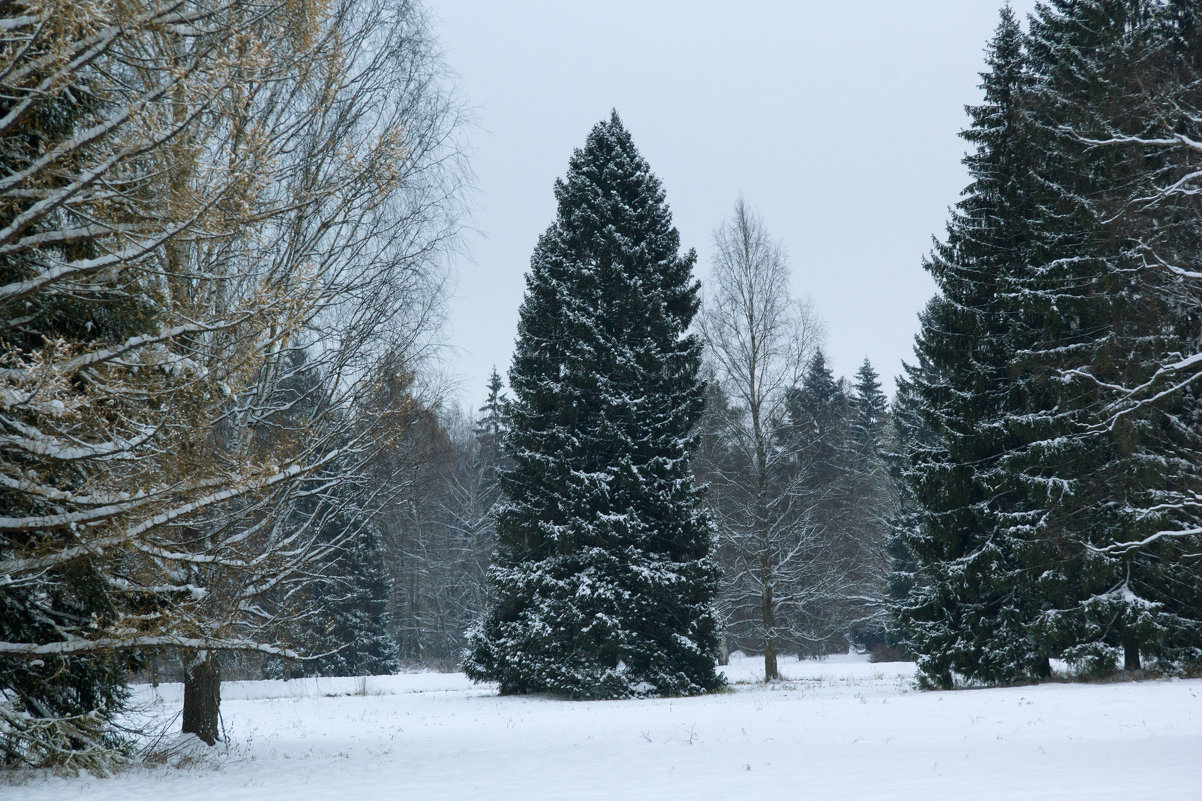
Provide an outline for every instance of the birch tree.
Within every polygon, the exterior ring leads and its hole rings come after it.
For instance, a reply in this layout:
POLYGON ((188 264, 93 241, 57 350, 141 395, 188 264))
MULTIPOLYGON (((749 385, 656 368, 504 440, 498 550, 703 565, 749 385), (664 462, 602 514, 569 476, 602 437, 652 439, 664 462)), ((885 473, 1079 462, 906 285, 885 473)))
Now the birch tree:
POLYGON ((781 605, 800 603, 806 562, 820 536, 806 510, 811 501, 799 485, 777 486, 789 454, 774 443, 774 433, 784 421, 789 390, 797 385, 822 336, 822 325, 811 306, 790 301, 788 286, 788 266, 783 247, 771 237, 761 219, 740 199, 714 236, 713 263, 700 323, 714 377, 729 402, 722 419, 710 423, 719 431, 721 458, 707 460, 702 473, 709 482, 709 498, 718 531, 718 554, 725 570, 721 600, 729 627, 733 621, 747 621, 763 646, 766 682, 779 678, 777 648, 781 635, 779 612, 781 605))

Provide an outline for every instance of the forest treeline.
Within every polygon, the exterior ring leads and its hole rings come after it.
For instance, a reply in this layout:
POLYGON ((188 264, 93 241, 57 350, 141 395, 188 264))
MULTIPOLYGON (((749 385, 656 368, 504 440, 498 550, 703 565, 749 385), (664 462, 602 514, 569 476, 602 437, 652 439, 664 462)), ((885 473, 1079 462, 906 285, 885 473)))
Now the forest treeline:
POLYGON ((1007 7, 986 52, 982 103, 968 108, 968 185, 924 265, 937 284, 892 401, 868 359, 844 379, 827 364, 821 311, 791 295, 787 251, 747 202, 737 200, 702 257, 680 249, 662 189, 616 114, 596 126, 556 187, 558 214, 533 257, 509 390, 495 369, 472 412, 458 410, 436 378, 446 265, 463 217, 462 116, 421 7, 406 0, 185 0, 116 4, 10 0, 0 13, 0 761, 103 772, 129 753, 118 725, 130 678, 184 681, 183 729, 211 744, 218 738, 221 679, 376 674, 415 665, 465 669, 512 692, 551 690, 585 698, 704 692, 721 686, 712 664, 735 648, 763 655, 765 680, 779 677, 778 658, 863 650, 915 659, 927 687, 1045 680, 1059 659, 1076 675, 1197 671, 1202 653, 1202 221, 1202 10, 1186 0, 1052 0, 1022 25, 1007 7))

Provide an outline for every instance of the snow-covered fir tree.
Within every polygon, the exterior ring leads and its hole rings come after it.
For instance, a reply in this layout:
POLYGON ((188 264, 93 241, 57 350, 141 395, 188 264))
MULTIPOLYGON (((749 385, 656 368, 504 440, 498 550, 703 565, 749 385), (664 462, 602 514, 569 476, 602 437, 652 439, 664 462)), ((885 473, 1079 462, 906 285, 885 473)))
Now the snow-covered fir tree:
POLYGON ((388 606, 391 589, 379 533, 373 523, 355 514, 343 504, 341 508, 333 510, 327 525, 331 530, 330 537, 344 542, 331 558, 322 576, 311 583, 312 609, 303 651, 318 655, 313 659, 303 660, 293 663, 293 676, 356 676, 390 674, 398 671, 397 644, 390 633, 391 624, 388 606))
POLYGON ((805 474, 804 483, 810 488, 812 513, 825 529, 841 529, 852 501, 849 481, 853 466, 850 402, 843 381, 836 378, 822 351, 818 350, 811 359, 799 385, 788 393, 786 416, 778 436, 778 443, 794 455, 793 463, 805 474))
POLYGON ((1198 659, 1200 592, 1195 540, 1163 534, 1198 528, 1197 504, 1187 500, 1199 487, 1197 405, 1191 391, 1157 393, 1156 402, 1133 401, 1129 388, 1140 387, 1197 346, 1197 289, 1183 280, 1196 256, 1200 229, 1195 201, 1158 196, 1158 188, 1172 185, 1182 176, 1166 150, 1140 140, 1170 140, 1199 125, 1174 94, 1183 82, 1197 86, 1199 37, 1193 5, 1134 0, 1047 3, 1032 18, 1030 47, 1036 80, 1034 102, 1043 152, 1034 264, 1017 288, 1029 335, 1019 367, 1027 403, 1012 416, 1030 443, 1007 467, 1022 479, 1032 502, 1025 522, 1026 538, 1041 545, 1036 559, 1029 559, 1047 608, 1039 621, 1039 634, 1070 660, 1103 672, 1111 669, 1119 651, 1126 669, 1138 670, 1146 657, 1198 659))
MULTIPOLYGON (((88 459, 87 435, 109 428, 124 411, 117 407, 107 415, 86 405, 94 395, 83 382, 39 374, 36 368, 53 360, 44 354, 56 351, 74 354, 147 332, 153 322, 149 305, 139 302, 132 280, 88 281, 67 291, 36 291, 38 276, 51 275, 74 258, 85 259, 97 254, 97 235, 51 198, 68 196, 71 174, 45 155, 59 152, 79 125, 90 122, 100 101, 81 75, 55 71, 54 56, 63 45, 55 36, 35 37, 27 32, 45 23, 20 2, 3 8, 10 51, 5 57, 0 116, 5 120, 0 158, 0 368, 4 368, 0 389, 0 516, 0 643, 53 645, 99 629, 96 621, 113 619, 123 602, 106 575, 103 559, 92 559, 86 550, 73 560, 57 560, 22 571, 16 567, 36 557, 75 546, 81 541, 67 512, 88 494, 83 482, 94 459, 88 459), (27 48, 23 70, 10 57, 27 48), (75 445, 78 455, 68 454, 65 444, 75 445)), ((100 653, 29 654, 0 652, 0 766, 72 764, 99 770, 120 741, 110 724, 126 696, 128 656, 100 653)), ((82 161, 94 153, 82 144, 73 158, 82 161)), ((69 31, 75 20, 63 19, 60 27, 69 31)))
POLYGON ((481 460, 495 464, 499 461, 501 445, 506 427, 509 401, 503 389, 503 381, 495 366, 491 372, 487 387, 488 392, 485 402, 479 409, 479 416, 474 429, 480 450, 481 460))
POLYGON ((691 694, 717 689, 722 683, 715 669, 717 623, 713 609, 718 577, 711 558, 712 534, 688 467, 705 392, 698 378, 701 344, 686 332, 698 308, 698 285, 691 274, 696 254, 681 252, 662 189, 615 112, 592 129, 583 148, 573 154, 566 177, 556 182, 557 218, 539 241, 532 258, 510 379, 513 396, 505 450, 512 464, 502 476, 503 500, 497 513, 498 554, 490 573, 493 606, 470 638, 463 669, 474 679, 497 681, 503 693, 550 692, 585 698, 691 694))
POLYGON ((850 452, 849 493, 852 500, 848 529, 857 542, 859 591, 849 605, 852 639, 868 649, 887 641, 892 609, 887 599, 890 573, 890 517, 895 511, 896 493, 886 454, 886 440, 889 422, 888 401, 882 389, 878 375, 867 356, 857 371, 849 393, 849 420, 848 431, 850 452))
POLYGON ((870 458, 876 458, 881 452, 887 421, 888 400, 882 390, 878 374, 867 357, 857 371, 850 398, 851 410, 851 435, 854 446, 861 455, 870 458))
POLYGON ((845 467, 844 452, 848 442, 849 399, 840 380, 836 378, 822 351, 818 350, 810 360, 799 386, 792 390, 787 408, 788 426, 791 434, 820 454, 821 470, 832 477, 845 467))
POLYGON ((1193 4, 1139 0, 1053 1, 1038 8, 1026 37, 1007 9, 990 48, 984 104, 970 109, 974 124, 964 135, 976 148, 966 161, 973 179, 928 264, 941 293, 926 309, 906 390, 922 424, 907 444, 907 477, 922 525, 899 515, 899 559, 912 552, 918 563, 897 586, 909 588, 900 614, 925 682, 943 687, 960 678, 1000 683, 1047 676, 1052 655, 1093 670, 1140 669, 1150 657, 1166 668, 1197 660, 1202 598, 1197 549, 1200 428, 1188 357, 1199 341, 1196 274, 1199 218, 1192 193, 1177 191, 1191 179, 1178 147, 1202 120, 1184 87, 1199 85, 1197 12, 1193 4))
POLYGON ((1010 286, 1015 275, 1026 268, 1032 237, 1033 184, 1028 109, 1030 79, 1023 34, 1012 11, 1006 7, 986 52, 987 69, 982 75, 983 103, 968 109, 973 124, 961 135, 974 149, 965 159, 971 180, 948 223, 946 240, 939 242, 924 265, 939 286, 939 297, 924 310, 915 348, 923 370, 910 370, 908 389, 919 403, 914 408, 934 435, 911 450, 905 476, 921 511, 921 526, 911 529, 907 547, 916 555, 923 576, 903 610, 902 620, 917 653, 924 682, 949 687, 955 673, 981 680, 1004 681, 1046 673, 1047 660, 1030 639, 1027 628, 1035 614, 1022 591, 1022 546, 999 521, 1010 503, 1001 458, 1014 446, 1012 430, 1001 424, 1008 402, 1012 353, 1010 286))

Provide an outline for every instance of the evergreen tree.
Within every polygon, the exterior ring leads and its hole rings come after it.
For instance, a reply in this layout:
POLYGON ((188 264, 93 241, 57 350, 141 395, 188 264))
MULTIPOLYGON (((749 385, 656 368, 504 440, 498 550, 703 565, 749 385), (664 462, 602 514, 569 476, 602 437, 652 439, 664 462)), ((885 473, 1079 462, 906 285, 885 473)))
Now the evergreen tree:
POLYGON ((499 475, 506 465, 502 447, 508 428, 508 399, 504 392, 501 378, 494 367, 487 385, 488 395, 468 436, 452 436, 455 462, 446 498, 447 538, 457 544, 460 555, 459 573, 462 588, 460 607, 467 620, 459 629, 460 634, 485 611, 487 596, 487 572, 496 549, 495 507, 500 498, 499 475))
MULTIPOLYGON (((297 660, 272 659, 264 666, 267 677, 346 676, 391 674, 398 670, 397 643, 391 633, 390 597, 392 588, 378 524, 369 510, 364 508, 365 497, 372 494, 357 482, 338 480, 346 475, 347 466, 337 459, 311 478, 308 493, 289 511, 287 529, 295 532, 315 527, 321 555, 312 567, 313 576, 304 582, 304 604, 273 598, 281 608, 303 609, 303 613, 285 615, 279 637, 295 652, 313 657, 297 660)), ((325 379, 302 349, 288 355, 289 375, 277 388, 277 407, 286 410, 256 435, 269 438, 277 430, 294 431, 298 422, 312 417, 316 406, 323 402, 322 384, 325 379)), ((390 390, 386 380, 376 392, 383 394, 390 390)), ((379 396, 372 399, 381 408, 389 408, 379 396)))
POLYGON ((1202 584, 1187 533, 1196 527, 1196 505, 1186 500, 1199 487, 1197 414, 1191 391, 1150 390, 1143 399, 1133 387, 1149 387, 1198 340, 1196 293, 1182 291, 1183 264, 1191 264, 1200 237, 1195 203, 1160 192, 1182 178, 1164 147, 1193 123, 1182 96, 1163 98, 1198 80, 1191 59, 1195 12, 1186 4, 1130 0, 1058 0, 1039 7, 1026 39, 1007 10, 991 47, 983 105, 970 110, 975 124, 964 136, 976 146, 967 161, 973 180, 927 266, 940 285, 940 296, 924 313, 910 387, 930 436, 909 446, 908 477, 923 523, 902 536, 919 562, 901 613, 926 682, 947 687, 956 675, 992 682, 1044 677, 1053 654, 1099 670, 1112 669, 1116 652, 1132 670, 1148 655, 1171 661, 1196 658, 1202 584))
POLYGON ((1027 114, 1031 82, 1022 31, 1008 6, 986 51, 987 72, 982 73, 983 104, 967 108, 973 124, 961 136, 975 148, 965 159, 971 179, 948 224, 946 241, 938 242, 925 266, 939 286, 940 296, 925 309, 915 350, 924 369, 910 371, 910 386, 923 422, 934 435, 911 452, 906 476, 922 514, 922 532, 913 531, 909 542, 924 578, 901 615, 917 653, 924 681, 937 686, 950 686, 954 672, 976 680, 1007 681, 1046 673, 1047 658, 1032 641, 1027 627, 1038 611, 1019 585, 1023 584, 1023 546, 1000 521, 1019 500, 1008 485, 1001 458, 1018 444, 1003 421, 1011 404, 1009 368, 1016 343, 1012 328, 1011 283, 1026 267, 1031 249, 1033 206, 1032 140, 1027 114))
POLYGON ((566 178, 556 182, 557 218, 540 240, 532 258, 510 380, 513 398, 505 450, 513 465, 502 475, 503 500, 497 514, 498 554, 490 573, 493 606, 471 637, 463 669, 474 679, 498 681, 504 694, 547 691, 588 698, 700 693, 722 685, 715 669, 717 626, 712 606, 718 578, 711 558, 712 534, 690 475, 689 457, 697 441, 693 429, 703 410, 704 388, 698 377, 701 344, 686 332, 698 306, 698 284, 690 277, 696 254, 681 254, 660 183, 650 172, 616 113, 592 129, 584 147, 573 154, 566 178))
POLYGON ((888 599, 891 571, 890 520, 896 509, 896 492, 885 451, 888 422, 888 403, 875 370, 866 356, 857 372, 849 397, 849 498, 848 530, 858 543, 862 594, 851 605, 853 623, 851 633, 854 641, 869 649, 887 642, 892 608, 888 599))
MULTIPOLYGON (((0 364, 15 377, 45 349, 98 346, 143 332, 149 316, 129 283, 100 287, 97 282, 72 292, 13 292, 72 260, 97 256, 95 237, 88 226, 46 199, 72 181, 68 170, 37 171, 36 166, 88 121, 102 102, 80 75, 59 76, 51 85, 58 42, 21 37, 20 28, 42 27, 38 9, 14 2, 4 10, 20 24, 7 35, 14 53, 28 46, 23 63, 33 69, 14 70, 10 61, 0 98, 0 117, 6 120, 0 152, 0 228, 5 232, 0 260, 0 285, 5 291, 0 306, 0 364)), ((126 699, 126 671, 138 662, 126 654, 48 654, 34 659, 25 654, 0 654, 0 767, 66 765, 102 770, 107 755, 121 743, 110 723, 126 699)), ((9 441, 0 447, 0 505, 7 524, 0 528, 0 565, 75 545, 80 541, 71 524, 19 525, 21 518, 50 522, 63 512, 71 492, 83 493, 82 470, 71 459, 54 459, 22 444, 33 425, 67 415, 68 405, 57 415, 52 404, 13 381, 0 388, 0 426, 9 441), (40 484, 53 483, 57 492, 46 492, 40 484)), ((112 621, 123 602, 104 575, 108 565, 83 553, 71 562, 22 575, 0 574, 0 643, 54 643, 72 639, 80 628, 112 621)), ((87 397, 87 388, 77 384, 71 391, 76 398, 87 397)), ((63 442, 83 442, 65 435, 63 442)), ((90 421, 103 428, 107 420, 90 421)))
POLYGON ((827 363, 823 352, 819 349, 810 360, 800 386, 791 392, 787 409, 789 434, 795 443, 802 443, 819 455, 814 470, 821 471, 825 479, 833 483, 835 475, 845 466, 841 452, 848 441, 849 399, 827 363))
POLYGON ((812 558, 822 568, 810 574, 811 587, 802 613, 810 620, 806 626, 795 624, 790 628, 814 632, 816 641, 797 643, 799 655, 809 653, 846 652, 848 629, 864 616, 848 600, 868 596, 864 589, 865 569, 869 561, 856 512, 858 501, 854 497, 854 455, 850 435, 850 402, 841 381, 836 379, 821 349, 811 357, 799 385, 788 392, 785 414, 777 436, 777 446, 790 455, 777 480, 794 495, 795 514, 804 517, 818 545, 812 558))
POLYGON ((1199 234, 1195 204, 1146 203, 1165 176, 1166 152, 1140 145, 1140 138, 1173 138, 1191 122, 1177 103, 1157 100, 1183 76, 1175 74, 1176 49, 1198 50, 1178 37, 1181 6, 1141 0, 1090 0, 1086 2, 1054 2, 1040 8, 1032 22, 1031 50, 1036 79, 1034 95, 1043 151, 1034 267, 1015 288, 1029 336, 1020 365, 1026 406, 1013 417, 1029 445, 1009 461, 1008 470, 1021 477, 1031 503, 1020 526, 1041 551, 1031 566, 1048 607, 1039 621, 1040 633, 1070 660, 1108 671, 1120 649, 1126 669, 1140 669, 1142 657, 1197 650, 1200 588, 1190 543, 1158 533, 1195 526, 1188 509, 1168 497, 1192 494, 1198 485, 1196 407, 1188 392, 1167 394, 1153 402, 1127 405, 1125 387, 1140 386, 1197 341, 1196 301, 1181 304, 1180 275, 1157 264, 1174 251, 1195 252, 1199 234), (1152 537, 1150 547, 1128 547, 1152 537))
POLYGON ((397 644, 390 633, 391 621, 388 607, 391 590, 379 534, 373 524, 360 518, 344 507, 333 511, 327 525, 331 529, 329 537, 345 542, 331 558, 323 576, 314 581, 312 605, 314 614, 304 646, 306 652, 317 654, 317 658, 294 663, 293 676, 357 676, 391 674, 398 671, 397 644))
MULTIPOLYGON (((289 512, 287 529, 294 532, 316 527, 321 556, 313 566, 313 576, 305 582, 303 606, 303 614, 285 615, 280 639, 286 640, 293 651, 314 657, 298 660, 270 659, 265 668, 267 677, 338 676, 375 675, 397 672, 397 644, 392 635, 389 608, 391 589, 378 524, 363 503, 369 494, 359 482, 345 481, 348 466, 337 459, 311 478, 306 493, 289 512)), ((328 378, 306 350, 297 349, 286 356, 287 376, 277 385, 272 406, 279 410, 255 435, 264 440, 301 428, 305 421, 320 417, 317 412, 327 401, 324 386, 328 378)), ((364 411, 370 415, 401 406, 388 396, 397 389, 396 365, 390 364, 364 411)), ((285 608, 289 605, 277 598, 276 603, 285 608)))
POLYGON ((840 381, 836 379, 822 352, 818 350, 810 361, 799 387, 790 391, 786 407, 786 419, 780 435, 781 445, 795 454, 794 464, 806 473, 804 483, 811 488, 813 513, 824 528, 832 532, 842 529, 852 500, 850 482, 853 465, 850 400, 840 381))
POLYGON ((480 416, 475 427, 476 436, 479 444, 481 459, 494 465, 499 463, 503 436, 507 428, 508 405, 509 401, 503 390, 503 380, 494 366, 487 385, 488 393, 485 403, 479 409, 480 416))
POLYGON ((857 372, 850 399, 851 409, 851 435, 854 446, 859 454, 865 458, 874 459, 880 455, 887 421, 888 402, 881 386, 878 376, 867 356, 857 372))

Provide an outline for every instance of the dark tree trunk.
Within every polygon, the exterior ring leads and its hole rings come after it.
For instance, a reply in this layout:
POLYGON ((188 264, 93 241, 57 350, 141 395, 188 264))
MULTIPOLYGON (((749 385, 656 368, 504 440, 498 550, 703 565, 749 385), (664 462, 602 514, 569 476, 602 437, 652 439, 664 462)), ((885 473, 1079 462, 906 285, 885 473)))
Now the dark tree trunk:
POLYGON ((1124 659, 1124 670, 1130 672, 1136 672, 1141 670, 1141 665, 1139 645, 1138 639, 1133 634, 1125 634, 1123 639, 1124 659))
POLYGON ((1047 657, 1039 657, 1036 662, 1035 669, 1036 677, 1040 679, 1049 679, 1052 675, 1052 671, 1050 661, 1047 657))
POLYGON ((765 682, 777 680, 780 678, 777 661, 775 627, 775 609, 772 588, 769 584, 762 589, 762 611, 765 636, 764 647, 765 682))
POLYGON ((765 682, 777 680, 781 677, 778 670, 775 638, 770 636, 765 641, 765 651, 764 655, 765 667, 765 682))
POLYGON ((219 738, 220 678, 220 668, 217 653, 210 651, 190 652, 185 655, 185 673, 182 732, 195 734, 208 745, 214 745, 219 738))

